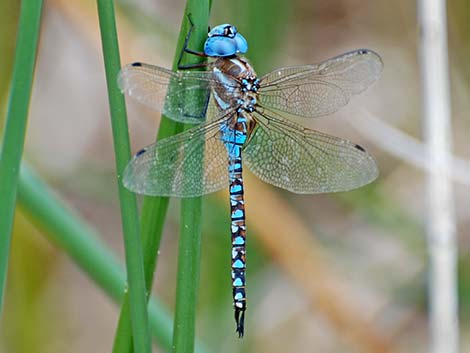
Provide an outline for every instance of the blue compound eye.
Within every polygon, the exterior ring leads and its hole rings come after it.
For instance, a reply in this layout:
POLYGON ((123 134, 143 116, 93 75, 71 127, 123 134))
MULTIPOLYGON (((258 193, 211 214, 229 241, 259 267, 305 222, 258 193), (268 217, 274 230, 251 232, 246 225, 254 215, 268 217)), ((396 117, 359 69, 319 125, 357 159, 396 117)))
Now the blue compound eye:
POLYGON ((246 40, 237 30, 235 26, 228 24, 223 24, 215 27, 210 31, 204 46, 204 53, 209 56, 214 57, 225 57, 234 55, 240 53, 246 53, 248 46, 246 40))
POLYGON ((206 40, 204 48, 204 53, 209 56, 214 57, 224 57, 233 55, 237 53, 236 44, 233 39, 228 38, 224 37, 217 36, 211 37, 206 40))
POLYGON ((236 33, 235 37, 234 38, 238 52, 242 53, 242 54, 246 53, 248 49, 248 45, 246 40, 240 33, 236 33))

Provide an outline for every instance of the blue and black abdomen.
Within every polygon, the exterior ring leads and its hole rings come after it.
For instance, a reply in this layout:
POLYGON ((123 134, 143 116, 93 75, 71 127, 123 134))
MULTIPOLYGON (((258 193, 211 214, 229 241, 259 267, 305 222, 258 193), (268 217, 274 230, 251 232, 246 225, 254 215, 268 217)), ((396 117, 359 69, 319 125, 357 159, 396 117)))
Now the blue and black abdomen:
POLYGON ((246 306, 246 293, 245 289, 246 279, 245 275, 246 261, 245 257, 246 253, 246 234, 245 211, 242 158, 242 149, 247 139, 248 129, 248 122, 244 114, 240 112, 234 118, 234 125, 223 127, 221 138, 227 149, 229 160, 228 164, 231 217, 231 240, 232 244, 231 265, 231 274, 233 293, 234 313, 237 326, 237 331, 240 337, 244 335, 244 321, 246 306))

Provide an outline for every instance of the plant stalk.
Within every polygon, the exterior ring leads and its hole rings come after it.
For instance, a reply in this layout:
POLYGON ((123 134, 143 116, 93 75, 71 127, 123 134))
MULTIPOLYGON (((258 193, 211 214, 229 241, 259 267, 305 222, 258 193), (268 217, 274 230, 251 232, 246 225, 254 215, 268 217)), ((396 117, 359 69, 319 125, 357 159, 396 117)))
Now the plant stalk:
MULTIPOLYGON (((142 207, 141 218, 141 237, 144 259, 144 265, 146 288, 152 288, 158 253, 160 243, 165 219, 169 203, 169 197, 159 197, 145 196, 142 207)), ((183 47, 184 41, 189 28, 187 17, 188 12, 192 14, 192 18, 197 28, 203 28, 203 37, 200 33, 199 43, 207 36, 206 30, 208 23, 209 6, 202 4, 197 5, 195 1, 189 0, 183 18, 181 29, 177 43, 172 69, 176 71, 178 59, 183 47), (200 16, 199 12, 208 12, 204 17, 200 16), (198 10, 194 9, 199 6, 198 10)), ((128 305, 128 295, 126 293, 121 311, 113 349, 113 353, 132 353, 132 337, 128 325, 128 318, 129 314, 128 305)), ((171 120, 162 115, 160 126, 157 135, 157 141, 172 136, 183 131, 183 124, 171 120)))
POLYGON ((130 322, 134 339, 133 344, 135 351, 141 353, 151 353, 151 343, 148 322, 146 291, 143 262, 143 257, 140 239, 140 232, 137 207, 135 195, 122 186, 121 177, 123 172, 130 159, 130 145, 125 104, 124 98, 117 85, 117 76, 121 66, 119 53, 113 0, 97 0, 107 85, 116 162, 116 167, 125 250, 129 299, 130 322))
POLYGON ((19 170, 23 151, 35 64, 43 0, 22 0, 21 5, 12 80, 2 146, 0 152, 0 316, 2 312, 4 293, 6 281, 11 240, 18 184, 19 170))
POLYGON ((418 10, 420 26, 420 50, 421 78, 423 93, 422 99, 425 130, 425 136, 430 169, 428 173, 427 192, 428 211, 427 234, 429 258, 429 281, 428 285, 429 301, 430 353, 457 353, 459 349, 458 303, 457 294, 457 252, 456 225, 451 181, 448 172, 451 166, 451 118, 447 37, 446 0, 420 0, 418 10))

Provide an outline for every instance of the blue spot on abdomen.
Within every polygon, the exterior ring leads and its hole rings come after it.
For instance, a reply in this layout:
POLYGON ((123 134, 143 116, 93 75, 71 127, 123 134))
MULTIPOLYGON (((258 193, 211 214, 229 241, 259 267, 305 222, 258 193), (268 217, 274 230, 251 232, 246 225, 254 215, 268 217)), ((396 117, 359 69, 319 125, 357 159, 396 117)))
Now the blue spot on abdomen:
POLYGON ((237 260, 233 263, 232 267, 237 269, 241 269, 245 268, 245 264, 240 260, 237 260))

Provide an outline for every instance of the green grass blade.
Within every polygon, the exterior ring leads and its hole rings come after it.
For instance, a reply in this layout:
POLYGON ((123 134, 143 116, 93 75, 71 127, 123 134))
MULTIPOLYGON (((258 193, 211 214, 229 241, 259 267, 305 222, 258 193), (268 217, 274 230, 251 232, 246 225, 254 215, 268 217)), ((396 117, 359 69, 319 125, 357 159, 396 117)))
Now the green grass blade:
MULTIPOLYGON (((154 197, 146 196, 143 201, 141 217, 141 226, 142 246, 144 254, 144 265, 146 288, 152 288, 153 278, 155 270, 159 247, 169 202, 168 197, 154 197)), ((121 311, 113 349, 113 353, 127 353, 132 352, 132 338, 129 334, 129 314, 128 299, 126 295, 121 311)), ((162 116, 161 122, 157 136, 157 140, 174 135, 183 131, 183 125, 162 116)), ((187 12, 185 12, 177 44, 172 68, 176 71, 178 59, 183 47, 185 37, 189 29, 187 18, 187 12)), ((202 36, 205 40, 208 17, 208 9, 206 19, 200 23, 196 22, 196 25, 204 28, 202 36)), ((187 9, 195 6, 188 3, 187 9)), ((200 19, 199 15, 197 19, 193 18, 195 21, 200 19)), ((196 12, 191 12, 194 16, 196 12)), ((202 38, 198 40, 201 42, 202 38)))
POLYGON ((124 240, 129 291, 129 303, 130 319, 134 340, 135 351, 142 353, 151 353, 151 344, 148 323, 145 282, 143 264, 143 257, 140 239, 140 233, 135 195, 125 189, 121 182, 121 176, 130 158, 130 146, 124 98, 117 86, 117 76, 121 66, 120 62, 115 20, 113 0, 98 0, 97 2, 105 66, 114 143, 118 184, 124 240))
MULTIPOLYGON (((145 197, 142 208, 141 223, 141 237, 144 259, 145 283, 147 288, 152 288, 153 276, 165 218, 168 207, 169 199, 165 197, 145 197)), ((133 352, 132 336, 130 330, 130 324, 129 317, 130 317, 128 293, 126 292, 120 314, 118 326, 116 332, 113 348, 113 353, 124 353, 133 352)), ((146 294, 150 295, 150 289, 146 294)), ((157 343, 162 344, 162 342, 157 343)))
MULTIPOLYGON (((182 199, 181 204, 181 217, 178 258, 175 316, 173 340, 173 353, 192 353, 194 349, 197 294, 199 283, 201 244, 201 213, 202 197, 182 199)), ((207 37, 207 31, 210 6, 209 1, 194 1, 188 0, 185 13, 190 14, 195 26, 188 46, 193 50, 202 51, 204 42, 207 37)), ((185 55, 182 65, 202 62, 200 58, 193 55, 185 55)), ((180 39, 186 34, 189 29, 184 30, 184 23, 188 26, 189 22, 185 17, 180 35, 180 39)), ((193 170, 188 170, 187 173, 191 173, 191 178, 197 178, 193 170)), ((200 155, 202 164, 204 156, 200 155)))
POLYGON ((19 170, 24 143, 34 70, 42 7, 42 0, 23 0, 21 6, 12 82, 0 158, 0 290, 0 315, 2 311, 4 291, 7 273, 9 255, 18 181, 19 170))
POLYGON ((195 323, 197 295, 199 280, 201 248, 201 197, 182 200, 181 211, 181 221, 178 254, 178 265, 175 314, 173 341, 173 352, 178 353, 190 353, 194 351, 195 329, 195 323))
MULTIPOLYGON (((105 246, 98 235, 82 220, 70 211, 69 207, 54 195, 45 183, 38 178, 35 173, 23 164, 21 170, 18 188, 18 204, 21 209, 48 240, 64 251, 105 293, 119 303, 123 297, 126 278, 123 266, 117 259, 114 253, 105 246)), ((173 323, 169 311, 158 300, 150 300, 149 307, 149 322, 152 334, 156 337, 162 348, 167 351, 171 351, 172 329, 173 323)), ((203 353, 205 349, 199 348, 198 352, 203 353)))

